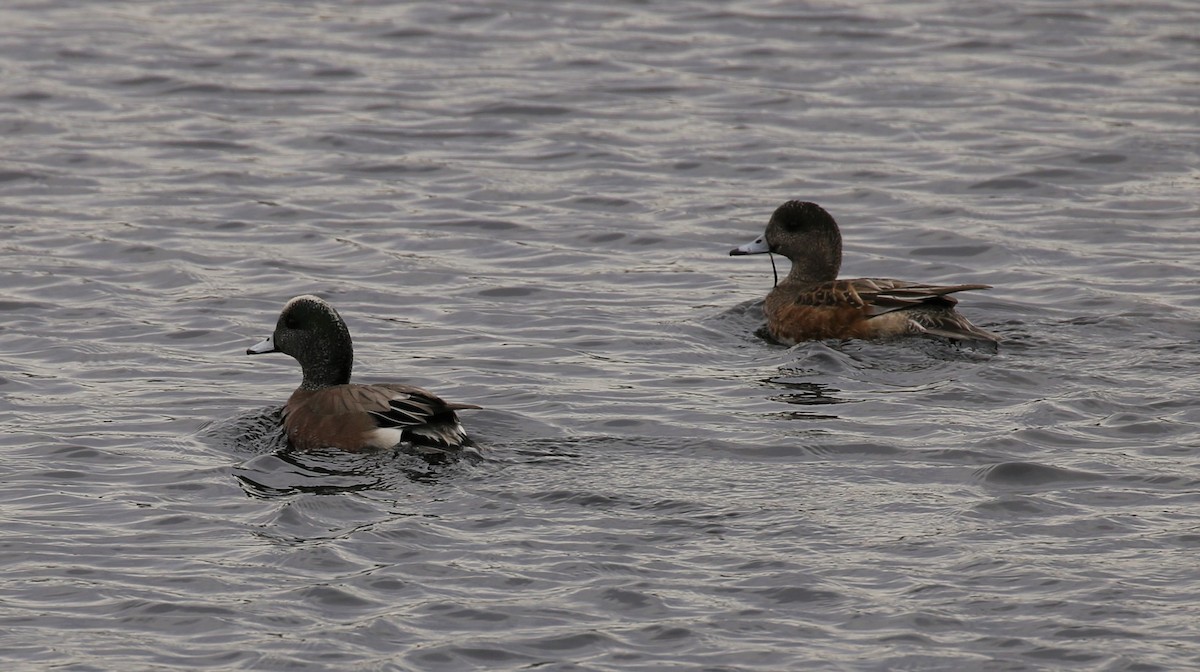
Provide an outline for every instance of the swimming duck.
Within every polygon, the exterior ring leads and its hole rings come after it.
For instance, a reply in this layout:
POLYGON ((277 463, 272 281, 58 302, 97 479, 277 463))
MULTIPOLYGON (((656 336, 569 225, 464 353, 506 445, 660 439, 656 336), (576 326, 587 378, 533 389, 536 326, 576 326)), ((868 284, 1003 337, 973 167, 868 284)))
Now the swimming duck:
POLYGON ((458 452, 471 445, 455 411, 481 408, 472 404, 449 403, 421 388, 400 384, 355 384, 349 382, 353 360, 353 348, 348 328, 336 310, 324 300, 312 295, 302 295, 292 299, 284 306, 272 335, 247 349, 247 355, 280 352, 294 357, 302 366, 303 380, 287 401, 282 413, 282 422, 291 445, 298 450, 311 450, 324 447, 356 452, 405 446, 422 455, 445 455, 458 452))
POLYGON ((825 339, 880 339, 916 335, 938 336, 953 340, 998 343, 999 337, 975 326, 954 309, 958 301, 949 295, 960 291, 990 289, 988 284, 937 285, 879 278, 837 279, 842 257, 842 238, 836 222, 825 209, 813 202, 790 201, 778 207, 771 217, 764 233, 753 241, 729 251, 731 256, 777 252, 792 261, 789 274, 768 293, 764 305, 768 332, 779 344, 792 345, 801 341, 825 339))

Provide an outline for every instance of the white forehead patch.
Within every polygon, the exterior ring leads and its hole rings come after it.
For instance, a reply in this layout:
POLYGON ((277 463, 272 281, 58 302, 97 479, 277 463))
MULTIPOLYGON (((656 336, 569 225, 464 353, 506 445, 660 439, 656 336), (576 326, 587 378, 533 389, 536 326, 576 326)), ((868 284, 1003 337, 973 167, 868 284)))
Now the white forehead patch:
POLYGON ((285 311, 290 308, 295 304, 299 302, 306 301, 313 302, 319 305, 327 306, 328 304, 322 299, 314 295, 306 295, 297 296, 291 299, 285 304, 284 309, 285 311))

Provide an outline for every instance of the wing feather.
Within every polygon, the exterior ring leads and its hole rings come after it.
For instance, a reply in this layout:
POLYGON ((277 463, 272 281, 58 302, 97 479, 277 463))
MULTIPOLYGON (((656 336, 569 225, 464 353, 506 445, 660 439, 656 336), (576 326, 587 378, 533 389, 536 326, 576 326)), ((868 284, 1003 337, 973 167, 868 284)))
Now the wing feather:
POLYGON ((957 299, 949 295, 961 291, 991 289, 987 284, 934 285, 887 279, 856 279, 839 281, 835 284, 846 283, 867 306, 869 315, 873 316, 892 311, 923 305, 950 308, 957 304, 957 299))
POLYGON ((358 396, 362 409, 372 416, 377 426, 385 428, 402 428, 425 424, 452 411, 446 403, 438 397, 418 388, 406 388, 399 386, 374 385, 360 388, 358 396))

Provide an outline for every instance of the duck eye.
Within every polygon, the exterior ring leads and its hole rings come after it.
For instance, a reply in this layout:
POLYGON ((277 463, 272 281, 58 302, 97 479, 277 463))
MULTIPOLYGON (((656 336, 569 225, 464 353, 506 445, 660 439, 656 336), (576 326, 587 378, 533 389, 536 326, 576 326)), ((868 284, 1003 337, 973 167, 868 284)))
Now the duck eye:
POLYGON ((299 322, 294 316, 288 316, 284 322, 286 328, 291 329, 297 329, 301 326, 299 322))

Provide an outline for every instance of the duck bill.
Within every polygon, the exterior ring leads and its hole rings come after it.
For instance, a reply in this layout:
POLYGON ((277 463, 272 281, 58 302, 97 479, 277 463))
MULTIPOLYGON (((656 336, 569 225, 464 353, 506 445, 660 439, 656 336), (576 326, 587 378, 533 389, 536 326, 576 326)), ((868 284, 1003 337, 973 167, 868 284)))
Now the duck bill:
POLYGON ((758 254, 770 252, 770 245, 767 243, 765 234, 751 242, 732 249, 729 253, 730 256, 734 256, 758 254))
POLYGON ((249 347, 245 353, 249 355, 276 352, 272 335, 258 343, 249 347))

